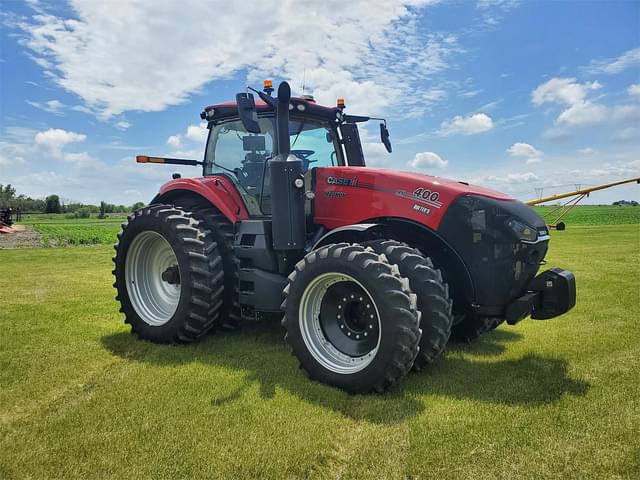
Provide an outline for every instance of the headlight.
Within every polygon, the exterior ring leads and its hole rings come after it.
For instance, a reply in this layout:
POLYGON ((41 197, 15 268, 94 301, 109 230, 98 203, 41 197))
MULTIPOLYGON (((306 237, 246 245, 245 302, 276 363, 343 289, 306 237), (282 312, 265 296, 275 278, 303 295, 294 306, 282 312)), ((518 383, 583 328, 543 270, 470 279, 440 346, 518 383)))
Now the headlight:
POLYGON ((527 242, 536 242, 538 238, 537 230, 523 223, 516 219, 512 218, 506 222, 507 227, 514 233, 519 240, 527 242))

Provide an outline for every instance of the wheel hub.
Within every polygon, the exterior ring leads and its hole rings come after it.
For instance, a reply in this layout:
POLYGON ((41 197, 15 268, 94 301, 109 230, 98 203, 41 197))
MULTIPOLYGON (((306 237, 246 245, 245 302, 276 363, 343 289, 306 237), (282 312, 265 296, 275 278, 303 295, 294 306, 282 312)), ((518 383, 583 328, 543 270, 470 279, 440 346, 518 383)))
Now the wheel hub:
POLYGON ((144 322, 153 326, 161 326, 168 322, 172 317, 177 309, 180 299, 181 290, 180 283, 180 274, 177 257, 168 241, 158 232, 149 230, 140 233, 132 241, 125 260, 125 275, 128 294, 133 308, 144 322))
POLYGON ((174 285, 180 283, 180 278, 179 269, 177 265, 169 267, 163 272, 161 276, 162 280, 170 284, 174 285))
POLYGON ((381 338, 381 321, 375 302, 361 283, 349 275, 335 271, 317 276, 307 287, 301 298, 299 320, 303 339, 311 354, 326 368, 334 372, 344 374, 357 372, 368 366, 375 358, 379 348, 381 338))
POLYGON ((372 301, 367 293, 355 282, 344 281, 330 285, 325 294, 320 309, 320 324, 326 337, 338 350, 347 355, 357 357, 369 353, 377 344, 379 331, 377 315, 372 301))

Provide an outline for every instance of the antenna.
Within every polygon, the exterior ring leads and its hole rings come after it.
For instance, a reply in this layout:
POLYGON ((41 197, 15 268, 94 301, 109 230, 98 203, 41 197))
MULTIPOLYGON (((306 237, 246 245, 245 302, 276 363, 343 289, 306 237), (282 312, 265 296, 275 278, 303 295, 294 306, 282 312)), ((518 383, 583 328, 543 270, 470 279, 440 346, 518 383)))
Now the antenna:
POLYGON ((304 66, 303 71, 303 79, 302 90, 302 94, 303 96, 305 92, 305 88, 306 72, 306 66, 304 66))

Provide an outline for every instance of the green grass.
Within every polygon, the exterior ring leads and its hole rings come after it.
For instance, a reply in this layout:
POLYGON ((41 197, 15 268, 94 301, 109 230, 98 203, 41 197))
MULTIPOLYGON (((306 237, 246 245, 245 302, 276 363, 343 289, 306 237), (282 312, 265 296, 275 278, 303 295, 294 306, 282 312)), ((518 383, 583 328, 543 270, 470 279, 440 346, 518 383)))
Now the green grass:
MULTIPOLYGON (((580 225, 597 225, 636 224, 640 224, 640 207, 624 206, 598 205, 577 205, 566 214, 560 221, 564 222, 568 228, 580 225)), ((539 206, 534 208, 548 223, 555 222, 560 214, 559 210, 555 213, 551 213, 558 208, 555 206, 539 206)))
POLYGON ((503 326, 471 346, 451 346, 445 357, 424 372, 410 375, 384 396, 352 396, 307 379, 283 343, 278 323, 258 325, 239 334, 212 336, 193 346, 163 346, 137 340, 122 323, 111 286, 112 248, 102 247, 0 251, 0 478, 297 478, 577 478, 640 478, 640 313, 638 291, 640 280, 640 226, 578 227, 553 234, 549 262, 576 272, 579 304, 567 315, 547 322, 525 321, 514 327, 503 326))

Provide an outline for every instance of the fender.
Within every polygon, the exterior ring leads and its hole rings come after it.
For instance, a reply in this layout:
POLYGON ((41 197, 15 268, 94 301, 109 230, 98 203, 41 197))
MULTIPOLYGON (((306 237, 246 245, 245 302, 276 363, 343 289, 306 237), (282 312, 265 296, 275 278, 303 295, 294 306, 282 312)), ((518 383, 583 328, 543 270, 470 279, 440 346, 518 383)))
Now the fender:
POLYGON ((216 208, 232 223, 249 219, 249 214, 242 198, 231 181, 223 176, 212 176, 210 177, 180 178, 166 183, 162 185, 159 192, 150 203, 155 203, 167 201, 171 202, 180 197, 185 196, 191 197, 195 196, 199 197, 216 208))
POLYGON ((350 243, 360 243, 377 238, 384 238, 384 234, 387 233, 387 228, 385 225, 376 223, 362 223, 343 226, 330 231, 321 237, 313 246, 311 250, 314 250, 323 246, 333 243, 349 242, 350 243))
POLYGON ((315 249, 330 243, 347 242, 364 242, 378 238, 389 238, 404 242, 420 250, 432 259, 436 267, 442 269, 444 280, 448 283, 452 298, 460 305, 473 305, 475 301, 475 287, 469 269, 460 255, 442 236, 427 226, 407 219, 392 217, 369 219, 364 223, 348 225, 334 229, 327 233, 317 241, 313 248, 315 249))

